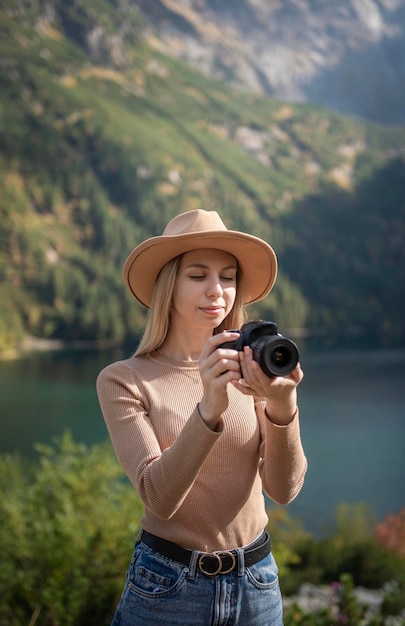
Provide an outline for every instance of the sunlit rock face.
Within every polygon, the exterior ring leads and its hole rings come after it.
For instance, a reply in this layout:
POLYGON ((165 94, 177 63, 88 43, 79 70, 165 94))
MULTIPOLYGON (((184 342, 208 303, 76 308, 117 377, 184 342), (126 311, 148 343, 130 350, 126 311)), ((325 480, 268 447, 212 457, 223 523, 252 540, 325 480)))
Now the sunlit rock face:
POLYGON ((155 46, 183 59, 205 73, 228 80, 244 89, 272 95, 286 100, 310 102, 327 106, 345 112, 388 123, 405 123, 405 80, 405 0, 343 0, 337 4, 314 0, 140 0, 137 4, 145 17, 145 34, 155 46))

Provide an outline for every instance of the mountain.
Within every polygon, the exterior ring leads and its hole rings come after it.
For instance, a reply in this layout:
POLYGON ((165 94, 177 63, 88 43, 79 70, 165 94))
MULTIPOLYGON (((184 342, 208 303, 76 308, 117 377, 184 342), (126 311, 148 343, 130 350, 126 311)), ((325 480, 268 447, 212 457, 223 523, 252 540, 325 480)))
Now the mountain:
POLYGON ((405 181, 405 128, 375 124, 305 104, 294 104, 234 88, 225 81, 214 79, 152 45, 144 17, 130 0, 28 0, 24 1, 4 0, 0 10, 0 271, 0 351, 18 348, 27 337, 73 342, 121 342, 138 335, 145 313, 127 294, 121 278, 121 267, 130 250, 145 237, 160 233, 169 219, 179 212, 197 208, 219 210, 228 227, 247 231, 269 240, 276 249, 281 267, 276 287, 268 299, 249 310, 250 316, 276 320, 282 332, 295 330, 332 337, 341 334, 360 334, 377 343, 405 341, 403 292, 405 181))
POLYGON ((401 0, 341 0, 337 3, 309 0, 141 0, 137 4, 141 9, 146 21, 146 30, 150 43, 166 53, 182 59, 200 71, 230 82, 247 91, 273 96, 291 102, 307 102, 384 123, 405 124, 405 2, 401 0))

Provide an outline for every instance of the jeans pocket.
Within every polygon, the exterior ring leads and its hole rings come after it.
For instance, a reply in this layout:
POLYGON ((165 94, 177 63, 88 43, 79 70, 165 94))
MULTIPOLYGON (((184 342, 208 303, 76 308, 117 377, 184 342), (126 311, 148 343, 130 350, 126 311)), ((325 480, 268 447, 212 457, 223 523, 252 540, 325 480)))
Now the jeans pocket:
POLYGON ((246 568, 246 575, 251 584, 256 588, 262 590, 271 590, 279 587, 278 571, 277 564, 271 552, 269 555, 255 565, 246 568))
POLYGON ((177 593, 184 583, 189 569, 158 554, 140 544, 136 550, 137 554, 133 561, 129 572, 127 584, 128 590, 140 596, 157 598, 168 597, 177 593))

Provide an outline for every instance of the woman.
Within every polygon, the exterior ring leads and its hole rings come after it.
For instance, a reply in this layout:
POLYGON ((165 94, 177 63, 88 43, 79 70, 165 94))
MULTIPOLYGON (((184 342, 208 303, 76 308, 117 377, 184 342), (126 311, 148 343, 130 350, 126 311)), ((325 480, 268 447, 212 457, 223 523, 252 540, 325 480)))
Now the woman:
POLYGON ((198 210, 177 215, 167 226, 162 236, 150 238, 134 249, 124 265, 124 281, 133 295, 149 309, 144 335, 133 358, 111 364, 98 376, 97 387, 101 407, 117 457, 144 503, 142 526, 127 575, 126 584, 111 626, 209 626, 213 625, 274 626, 282 625, 282 606, 276 567, 266 529, 267 521, 263 491, 280 505, 290 502, 301 490, 307 465, 300 439, 296 388, 303 376, 299 365, 286 377, 267 377, 253 358, 249 346, 240 352, 220 345, 236 339, 244 317, 244 305, 265 298, 275 282, 277 266, 274 250, 263 240, 240 232, 228 230, 217 213, 198 210))

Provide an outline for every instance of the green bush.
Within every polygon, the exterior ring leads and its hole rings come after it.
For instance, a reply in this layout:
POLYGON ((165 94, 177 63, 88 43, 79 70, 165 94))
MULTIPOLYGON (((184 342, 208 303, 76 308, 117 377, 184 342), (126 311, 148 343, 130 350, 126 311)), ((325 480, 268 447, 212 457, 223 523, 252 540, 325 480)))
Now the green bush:
POLYGON ((135 490, 129 485, 108 444, 90 447, 74 443, 69 435, 65 435, 54 447, 39 446, 40 462, 29 465, 18 457, 0 456, 0 489, 2 505, 0 515, 0 587, 2 591, 0 599, 0 624, 10 626, 36 625, 41 626, 98 626, 109 623, 123 585, 123 581, 139 526, 139 520, 142 508, 135 490))
POLYGON ((271 537, 272 550, 276 558, 279 572, 279 576, 281 580, 288 579, 291 572, 291 567, 295 566, 299 567, 301 561, 301 557, 298 553, 296 547, 307 541, 311 540, 311 534, 304 529, 300 521, 289 516, 286 508, 280 506, 272 505, 268 512, 269 519, 268 530, 271 537))
POLYGON ((388 536, 389 532, 395 533, 395 538, 401 536, 398 527, 403 517, 399 516, 395 523, 379 524, 377 528, 384 527, 384 532, 376 533, 376 519, 371 509, 364 502, 352 505, 342 504, 337 507, 335 529, 326 536, 318 539, 307 533, 296 520, 291 520, 286 512, 273 507, 270 510, 270 527, 275 555, 280 564, 280 582, 284 596, 293 596, 303 582, 317 585, 330 585, 334 592, 331 596, 331 605, 308 614, 297 602, 285 609, 285 626, 332 626, 342 624, 349 626, 385 626, 389 624, 405 624, 405 620, 394 616, 405 615, 405 560, 397 544, 388 536), (354 586, 383 590, 384 594, 380 609, 375 613, 358 603, 353 592, 354 586), (382 541, 381 536, 388 545, 394 545, 396 549, 388 549, 382 541))
MULTIPOLYGON (((318 539, 302 531, 290 532, 289 538, 281 535, 282 544, 288 543, 288 551, 295 556, 283 568, 280 576, 284 593, 291 596, 302 583, 324 584, 332 583, 339 580, 342 574, 349 573, 353 576, 354 585, 372 588, 380 588, 390 581, 396 581, 399 588, 395 601, 397 605, 405 587, 405 559, 394 552, 386 549, 376 540, 375 533, 376 520, 373 513, 366 504, 360 503, 354 505, 340 504, 336 512, 336 527, 329 535, 318 539)), ((277 521, 272 536, 280 537, 277 521)), ((275 544, 275 551, 281 549, 275 544)))

